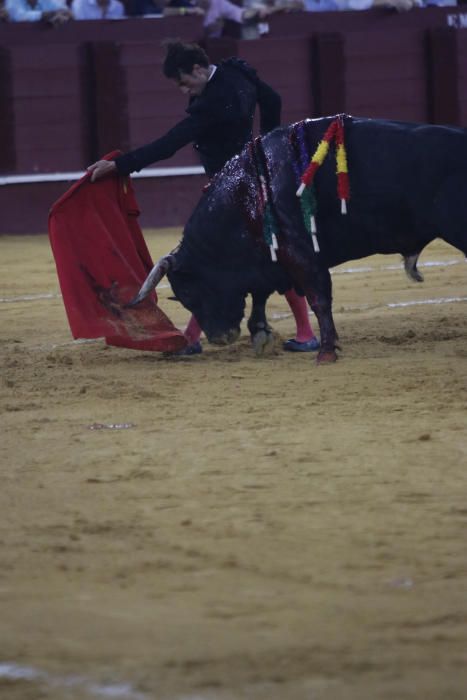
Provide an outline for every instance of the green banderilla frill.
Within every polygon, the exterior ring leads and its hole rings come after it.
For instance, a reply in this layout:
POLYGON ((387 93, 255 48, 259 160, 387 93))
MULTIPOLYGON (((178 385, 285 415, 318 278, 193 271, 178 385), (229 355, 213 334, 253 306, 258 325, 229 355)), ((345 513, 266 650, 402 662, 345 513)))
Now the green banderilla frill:
POLYGON ((315 192, 313 185, 311 185, 305 188, 300 198, 300 203, 305 226, 312 239, 313 245, 315 252, 320 252, 318 240, 316 234, 316 222, 315 218, 317 209, 317 202, 315 192))

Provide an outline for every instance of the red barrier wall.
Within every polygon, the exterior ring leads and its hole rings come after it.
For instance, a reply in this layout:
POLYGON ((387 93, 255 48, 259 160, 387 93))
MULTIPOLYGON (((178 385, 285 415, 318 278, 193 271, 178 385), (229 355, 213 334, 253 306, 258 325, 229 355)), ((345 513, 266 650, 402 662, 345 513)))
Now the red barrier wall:
MULTIPOLYGON (((163 38, 178 36, 188 40, 199 40, 202 34, 199 18, 176 18, 70 23, 55 30, 34 24, 0 25, 0 179, 4 183, 8 175, 80 171, 108 150, 134 148, 161 135, 183 115, 187 100, 162 76, 163 38)), ((208 41, 206 47, 213 60, 237 54, 253 64, 263 78, 271 83, 283 97, 283 123, 345 111, 354 115, 467 126, 467 30, 467 14, 460 8, 430 8, 402 14, 387 10, 340 13, 297 13, 273 17, 268 37, 247 42, 231 38, 208 41)), ((203 175, 135 180, 136 190, 143 210, 142 225, 180 225, 186 220, 205 180, 203 175)), ((45 231, 48 207, 69 185, 69 182, 34 184, 0 184, 0 234, 45 231)), ((157 166, 187 166, 197 164, 195 152, 189 147, 157 166)))

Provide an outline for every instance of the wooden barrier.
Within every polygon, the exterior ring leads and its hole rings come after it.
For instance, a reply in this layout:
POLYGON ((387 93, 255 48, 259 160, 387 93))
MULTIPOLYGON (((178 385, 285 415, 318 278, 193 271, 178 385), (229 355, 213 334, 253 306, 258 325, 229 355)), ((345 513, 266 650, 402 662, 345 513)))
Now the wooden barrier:
POLYGON ((0 172, 16 172, 15 126, 14 103, 11 58, 11 51, 0 46, 0 172))
MULTIPOLYGON (((129 150, 155 139, 183 116, 187 101, 162 74, 163 38, 178 36, 185 40, 201 40, 201 25, 198 17, 70 23, 54 30, 38 24, 0 25, 0 181, 1 233, 45 231, 48 206, 70 183, 6 184, 5 176, 83 171, 89 163, 113 149, 129 150), (28 196, 27 213, 20 201, 28 196)), ((214 62, 234 54, 245 59, 283 96, 283 123, 340 112, 362 116, 391 118, 399 120, 467 125, 467 15, 461 8, 429 8, 401 14, 386 10, 340 13, 293 13, 272 18, 268 37, 249 41, 227 38, 205 42, 207 50, 214 62)), ((142 208, 144 225, 180 225, 186 220, 206 178, 195 175, 164 179, 135 181, 142 208)), ((187 147, 160 165, 172 167, 196 165, 198 158, 191 147, 187 147)))

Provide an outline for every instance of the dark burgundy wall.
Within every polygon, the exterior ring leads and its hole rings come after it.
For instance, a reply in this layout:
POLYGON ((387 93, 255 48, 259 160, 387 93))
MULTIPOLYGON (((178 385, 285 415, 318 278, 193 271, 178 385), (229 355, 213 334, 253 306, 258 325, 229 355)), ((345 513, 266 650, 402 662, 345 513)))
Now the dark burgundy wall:
MULTIPOLYGON (((162 134, 183 115, 186 100, 162 75, 163 39, 176 36, 188 40, 199 40, 202 33, 199 18, 174 18, 70 23, 54 30, 37 24, 0 25, 0 175, 82 171, 88 164, 110 150, 134 148, 162 134)), ((388 10, 340 13, 300 13, 277 16, 270 22, 270 34, 261 40, 243 41, 233 38, 208 41, 206 48, 214 61, 235 54, 252 63, 263 78, 271 83, 283 97, 283 122, 287 122, 344 111, 355 115, 416 121, 467 125, 467 31, 467 13, 461 8, 427 8, 401 14, 388 10)), ((202 175, 134 180, 143 213, 141 220, 144 226, 181 225, 187 218, 205 180, 202 175)), ((47 208, 70 184, 58 183, 0 185, 0 233, 30 233, 46 230, 47 208)), ((159 166, 197 165, 193 150, 189 146, 159 166)))
MULTIPOLYGON (((141 211, 140 224, 145 228, 179 226, 185 222, 201 195, 203 186, 208 182, 204 175, 195 176, 179 176, 163 178, 137 179, 133 181, 139 206, 141 211)), ((0 186, 0 206, 1 216, 0 235, 46 233, 48 213, 52 204, 71 186, 72 182, 45 182, 4 186, 0 186)))

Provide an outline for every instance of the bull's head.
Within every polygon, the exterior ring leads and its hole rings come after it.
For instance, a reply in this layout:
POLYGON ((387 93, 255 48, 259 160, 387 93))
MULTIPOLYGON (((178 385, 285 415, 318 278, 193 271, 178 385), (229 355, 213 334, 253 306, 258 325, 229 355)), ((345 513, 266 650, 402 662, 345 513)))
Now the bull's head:
POLYGON ((135 306, 148 296, 165 275, 167 275, 176 298, 193 314, 211 343, 221 345, 230 344, 238 339, 240 332, 240 324, 244 315, 246 291, 239 288, 238 274, 230 270, 220 270, 216 267, 204 264, 193 264, 183 250, 178 250, 161 258, 153 268, 137 295, 127 306, 135 306))

